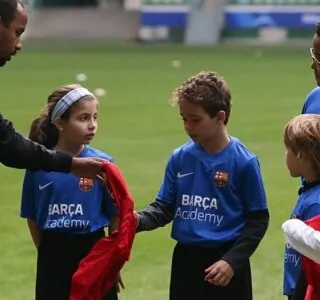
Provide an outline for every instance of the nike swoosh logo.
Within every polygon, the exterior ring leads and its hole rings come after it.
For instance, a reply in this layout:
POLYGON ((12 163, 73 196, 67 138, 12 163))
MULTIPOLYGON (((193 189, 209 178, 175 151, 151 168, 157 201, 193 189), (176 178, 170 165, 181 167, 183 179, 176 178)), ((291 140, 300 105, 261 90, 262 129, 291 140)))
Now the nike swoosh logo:
POLYGON ((193 174, 195 173, 193 172, 181 174, 180 171, 177 175, 178 178, 181 178, 192 175, 193 174))
POLYGON ((54 182, 50 182, 44 185, 40 185, 39 183, 39 190, 43 190, 44 189, 53 183, 54 182))

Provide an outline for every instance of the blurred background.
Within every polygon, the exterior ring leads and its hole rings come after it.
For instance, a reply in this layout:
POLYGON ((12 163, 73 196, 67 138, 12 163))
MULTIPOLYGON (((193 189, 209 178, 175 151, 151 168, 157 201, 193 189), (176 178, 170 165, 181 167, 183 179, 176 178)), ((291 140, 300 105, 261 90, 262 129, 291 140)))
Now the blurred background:
MULTIPOLYGON (((30 16, 27 30, 23 37, 24 50, 1 70, 1 113, 12 121, 18 131, 27 136, 31 122, 46 104, 48 95, 60 85, 78 82, 93 91, 100 100, 98 133, 91 145, 104 151, 113 157, 125 176, 136 204, 136 209, 141 209, 154 200, 162 180, 165 165, 174 148, 187 141, 178 110, 168 105, 173 90, 189 77, 203 70, 215 70, 226 79, 231 88, 233 105, 228 129, 230 134, 237 137, 259 156, 271 215, 269 231, 252 258, 254 300, 282 300, 282 279, 284 240, 280 225, 288 218, 295 203, 300 180, 289 177, 284 161, 284 150, 282 138, 284 124, 295 115, 300 113, 305 97, 316 85, 312 71, 310 51, 316 23, 320 21, 320 0, 72 0, 25 0, 30 16)), ((36 251, 31 240, 25 220, 19 218, 22 180, 25 171, 1 167, 0 172, 0 300, 34 300, 34 283, 36 264, 36 251)), ((170 225, 155 231, 137 234, 131 257, 122 272, 126 288, 120 295, 120 300, 168 300, 171 257, 174 242, 170 237, 170 225)))
POLYGON ((161 41, 182 43, 187 45, 196 44, 214 45, 222 42, 243 40, 264 43, 282 43, 288 40, 307 37, 313 29, 315 24, 320 20, 320 13, 319 0, 60 0, 24 0, 33 14, 32 23, 28 30, 28 37, 33 38, 45 37, 50 38, 109 38, 121 40, 134 40, 142 42, 161 41), (88 26, 81 26, 84 20, 88 26))

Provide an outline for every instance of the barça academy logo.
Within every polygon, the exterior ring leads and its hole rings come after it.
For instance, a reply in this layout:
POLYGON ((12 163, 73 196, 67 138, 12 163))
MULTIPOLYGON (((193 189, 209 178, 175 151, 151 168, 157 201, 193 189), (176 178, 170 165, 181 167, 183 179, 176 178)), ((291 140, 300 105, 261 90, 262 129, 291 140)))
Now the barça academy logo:
POLYGON ((214 176, 214 184, 215 182, 216 186, 221 187, 225 187, 227 185, 229 177, 229 174, 225 172, 217 171, 214 176))
POLYGON ((84 178, 80 178, 79 182, 79 186, 80 190, 85 191, 83 192, 91 191, 93 187, 93 179, 84 178))

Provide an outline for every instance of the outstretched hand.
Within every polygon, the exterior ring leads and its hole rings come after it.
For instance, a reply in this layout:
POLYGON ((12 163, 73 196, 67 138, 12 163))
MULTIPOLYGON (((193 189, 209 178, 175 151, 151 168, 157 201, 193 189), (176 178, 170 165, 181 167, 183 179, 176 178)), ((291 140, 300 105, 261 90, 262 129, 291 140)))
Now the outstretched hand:
POLYGON ((72 173, 77 176, 80 177, 90 178, 93 179, 97 178, 97 176, 101 176, 103 175, 102 164, 107 160, 105 160, 101 158, 84 158, 74 157, 72 161, 71 172, 72 173))

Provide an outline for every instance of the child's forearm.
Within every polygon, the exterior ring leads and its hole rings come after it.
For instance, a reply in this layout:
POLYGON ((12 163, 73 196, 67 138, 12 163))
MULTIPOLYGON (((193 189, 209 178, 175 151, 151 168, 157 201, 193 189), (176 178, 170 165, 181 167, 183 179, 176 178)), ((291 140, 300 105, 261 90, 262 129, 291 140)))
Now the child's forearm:
POLYGON ((30 233, 35 246, 38 250, 41 240, 41 232, 38 228, 35 221, 30 219, 27 220, 27 221, 30 233))
POLYGON ((153 230, 159 227, 162 227, 169 223, 173 220, 174 214, 174 206, 164 203, 160 201, 155 201, 147 207, 141 211, 137 211, 138 221, 137 232, 144 231, 148 231, 153 230))
POLYGON ((238 239, 233 245, 229 251, 221 259, 228 262, 233 268, 235 272, 241 268, 248 260, 254 252, 258 246, 265 234, 267 230, 269 222, 269 215, 268 210, 263 210, 259 211, 255 211, 248 213, 246 225, 243 229, 242 233, 238 239))

